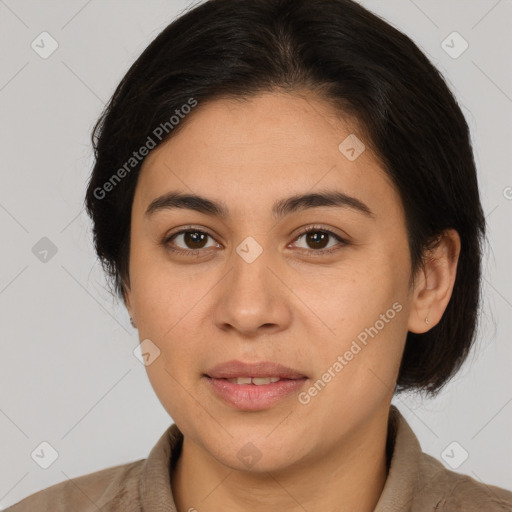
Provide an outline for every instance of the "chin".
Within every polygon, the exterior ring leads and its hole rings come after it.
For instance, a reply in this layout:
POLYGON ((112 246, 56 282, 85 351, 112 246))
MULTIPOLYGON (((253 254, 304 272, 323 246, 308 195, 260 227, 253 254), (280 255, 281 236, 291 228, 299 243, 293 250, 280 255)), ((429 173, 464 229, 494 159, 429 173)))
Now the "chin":
MULTIPOLYGON (((266 434, 263 434, 254 441, 249 440, 248 436, 245 436, 241 439, 233 439, 230 445, 226 444, 222 445, 211 446, 209 451, 214 458, 219 462, 233 470, 255 474, 271 472, 276 472, 284 470, 295 464, 298 460, 299 454, 297 448, 297 444, 288 439, 289 444, 285 445, 279 441, 271 442, 265 439, 266 434), (233 447, 232 451, 229 447, 233 447)), ((302 443, 301 447, 304 448, 302 443)))

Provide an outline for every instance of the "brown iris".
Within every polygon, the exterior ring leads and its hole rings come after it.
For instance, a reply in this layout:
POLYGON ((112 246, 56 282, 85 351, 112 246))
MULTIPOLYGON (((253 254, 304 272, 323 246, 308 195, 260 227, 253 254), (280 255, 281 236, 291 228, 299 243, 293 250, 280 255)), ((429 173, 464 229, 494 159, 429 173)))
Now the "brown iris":
POLYGON ((206 242, 208 235, 205 233, 190 231, 183 233, 184 241, 187 246, 191 249, 200 249, 205 246, 204 242, 206 242))
POLYGON ((327 245, 329 234, 319 231, 313 231, 305 234, 306 240, 309 246, 311 242, 313 248, 322 249, 327 245))

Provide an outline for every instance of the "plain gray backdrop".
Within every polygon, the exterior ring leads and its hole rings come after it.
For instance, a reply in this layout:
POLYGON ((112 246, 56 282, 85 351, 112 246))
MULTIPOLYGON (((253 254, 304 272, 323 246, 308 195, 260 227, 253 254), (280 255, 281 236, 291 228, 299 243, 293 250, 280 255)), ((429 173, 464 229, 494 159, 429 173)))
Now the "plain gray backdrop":
MULTIPOLYGON (((83 198, 92 163, 90 133, 95 120, 129 66, 162 29, 191 4, 183 0, 120 1, 80 0, 27 1, 0 0, 0 133, 1 155, 0 222, 1 233, 0 302, 2 355, 0 367, 0 508, 6 507, 35 492, 66 479, 144 458, 172 421, 153 392, 144 368, 133 352, 138 343, 137 331, 131 328, 126 310, 111 297, 92 245, 89 219, 83 209, 83 198), (37 455, 58 457, 46 470, 37 455)), ((511 214, 512 210, 511 142, 512 138, 512 2, 508 0, 363 0, 362 4, 411 37, 442 72, 460 103, 472 132, 483 204, 490 232, 484 263, 484 303, 477 345, 462 370, 435 400, 423 400, 411 395, 393 399, 419 438, 423 449, 450 468, 482 481, 512 490, 512 340, 511 214)))

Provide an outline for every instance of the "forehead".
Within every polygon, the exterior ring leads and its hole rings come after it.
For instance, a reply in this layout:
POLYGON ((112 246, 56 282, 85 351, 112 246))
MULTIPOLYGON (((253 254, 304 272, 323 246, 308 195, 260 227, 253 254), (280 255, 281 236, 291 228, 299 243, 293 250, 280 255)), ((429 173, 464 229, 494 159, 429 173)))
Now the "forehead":
POLYGON ((249 205, 257 199, 259 205, 268 198, 269 204, 283 196, 330 188, 360 197, 365 203, 381 202, 383 212, 399 200, 393 184, 369 149, 355 121, 341 116, 327 103, 311 95, 268 93, 246 100, 220 99, 197 106, 177 133, 150 153, 143 163, 137 188, 142 207, 166 191, 178 189, 224 200, 229 196, 231 202, 249 205), (347 151, 355 143, 356 159, 347 151))

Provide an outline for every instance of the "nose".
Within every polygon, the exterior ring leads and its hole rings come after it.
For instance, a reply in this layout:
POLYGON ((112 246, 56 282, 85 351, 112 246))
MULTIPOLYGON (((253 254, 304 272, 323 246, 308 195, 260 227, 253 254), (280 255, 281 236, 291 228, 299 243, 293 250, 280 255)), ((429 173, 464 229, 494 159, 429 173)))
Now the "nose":
POLYGON ((234 250, 230 262, 231 270, 216 288, 216 298, 212 315, 214 323, 219 329, 226 331, 231 330, 246 338, 253 338, 266 334, 275 334, 289 327, 292 317, 290 301, 290 285, 286 286, 277 259, 272 257, 270 250, 264 250, 253 262, 248 262, 234 250))

